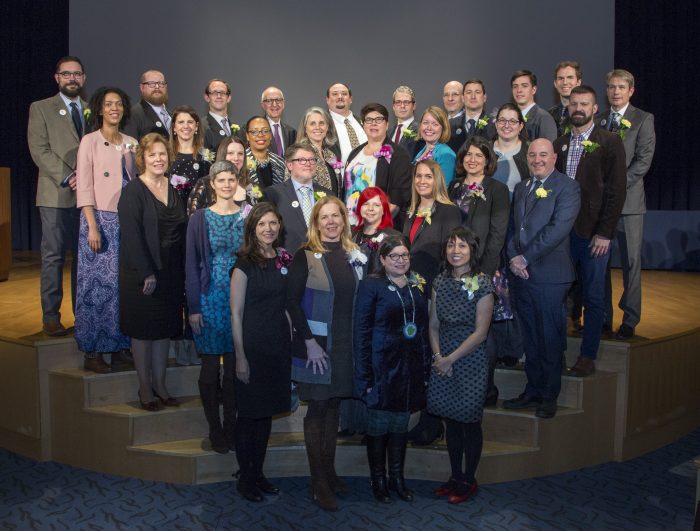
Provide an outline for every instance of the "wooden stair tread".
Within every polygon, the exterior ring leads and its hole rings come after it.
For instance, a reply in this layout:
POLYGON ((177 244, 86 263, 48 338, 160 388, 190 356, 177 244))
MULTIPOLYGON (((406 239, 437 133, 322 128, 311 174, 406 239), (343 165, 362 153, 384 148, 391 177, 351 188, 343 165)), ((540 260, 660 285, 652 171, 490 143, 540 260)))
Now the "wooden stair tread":
POLYGON ((176 397, 182 403, 177 407, 167 407, 155 412, 150 412, 141 408, 138 401, 97 406, 93 406, 85 408, 86 411, 100 414, 121 416, 138 417, 153 415, 172 415, 176 414, 180 411, 199 409, 202 407, 200 396, 188 396, 186 397, 176 397))
POLYGON ((535 416, 536 406, 514 410, 501 408, 503 400, 498 399, 498 406, 491 406, 484 408, 484 414, 501 415, 523 417, 530 417, 537 421, 549 422, 556 421, 556 418, 561 416, 584 413, 584 410, 580 408, 574 408, 558 405, 556 415, 553 419, 540 419, 535 416))

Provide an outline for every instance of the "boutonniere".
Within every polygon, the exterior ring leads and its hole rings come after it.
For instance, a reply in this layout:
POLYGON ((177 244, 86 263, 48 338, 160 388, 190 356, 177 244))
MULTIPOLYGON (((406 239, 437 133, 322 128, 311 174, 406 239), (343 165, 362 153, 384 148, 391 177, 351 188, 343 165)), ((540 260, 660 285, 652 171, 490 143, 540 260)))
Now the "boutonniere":
POLYGON ((591 153, 598 149, 601 146, 597 143, 593 142, 589 140, 585 140, 581 142, 582 147, 583 146, 586 153, 591 153))
POLYGON ((246 219, 252 210, 253 207, 248 203, 245 203, 243 207, 241 208, 240 213, 240 217, 242 220, 246 219))
POLYGON ((250 158, 246 158, 246 166, 249 172, 250 171, 255 171, 257 168, 257 162, 254 160, 250 158))
POLYGON ((527 116, 524 116, 523 119, 524 123, 527 123, 528 119, 527 116))
POLYGON ((204 148, 201 153, 203 159, 209 162, 214 162, 215 158, 215 154, 212 150, 205 148, 204 148))
POLYGON ((426 284, 426 279, 417 273, 412 271, 408 278, 408 282, 411 287, 415 287, 422 293, 424 292, 424 288, 426 284))
POLYGON ((431 218, 432 212, 432 208, 422 208, 424 209, 419 209, 416 213, 416 217, 423 217, 429 226, 432 222, 431 218))
POLYGON ((624 139, 626 131, 632 126, 631 122, 627 119, 624 118, 620 120, 620 127, 618 133, 621 139, 625 140, 624 139))
POLYGON ((385 237, 385 233, 380 233, 380 234, 367 240, 366 243, 367 247, 372 251, 377 251, 379 247, 379 245, 383 240, 385 237))
POLYGON ((418 160, 419 162, 425 160, 433 160, 433 148, 430 148, 425 151, 418 160))
POLYGON ((572 130, 572 128, 571 124, 567 124, 564 128, 563 133, 565 135, 570 134, 572 130))
POLYGON ((291 254, 284 248, 281 247, 277 249, 277 256, 275 259, 275 267, 279 270, 282 275, 286 275, 288 272, 288 267, 291 263, 293 258, 291 254))
POLYGON ((173 174, 170 178, 170 183, 176 190, 181 191, 189 189, 191 186, 188 179, 183 176, 173 174))
POLYGON ((478 275, 474 275, 470 277, 469 276, 462 279, 462 290, 467 291, 469 300, 472 300, 474 297, 474 293, 478 290, 479 286, 478 279, 478 275))
POLYGON ((232 123, 230 125, 231 132, 234 133, 234 134, 239 132, 240 131, 240 127, 238 124, 232 123))
POLYGON ((390 163, 393 152, 391 146, 387 144, 383 144, 378 151, 374 153, 374 157, 378 159, 381 158, 385 158, 388 164, 390 163))
POLYGON ((487 126, 489 122, 489 117, 487 116, 482 117, 484 118, 479 119, 477 123, 477 127, 478 129, 482 129, 487 126))
POLYGON ((248 191, 247 194, 253 199, 258 199, 262 198, 263 195, 258 185, 252 185, 248 191))
POLYGON ((482 200, 486 201, 485 192, 482 183, 471 183, 467 188, 469 197, 473 197, 482 199, 482 200))
POLYGON ((318 201, 323 198, 326 197, 327 194, 325 192, 321 191, 314 191, 314 193, 313 193, 315 201, 318 201))
POLYGON ((334 169, 336 173, 340 173, 338 172, 343 169, 344 165, 342 161, 338 159, 327 159, 326 162, 334 169))
POLYGON ((87 107, 83 109, 83 115, 85 120, 88 120, 90 117, 92 113, 92 112, 90 108, 87 107))
POLYGON ((417 137, 417 132, 408 128, 407 128, 402 131, 402 136, 408 139, 415 140, 417 137))
POLYGON ((354 250, 347 253, 347 259, 350 266, 354 268, 359 279, 361 280, 363 275, 363 266, 367 263, 368 259, 367 256, 358 249, 354 249, 354 250))
POLYGON ((535 197, 538 199, 546 199, 552 191, 551 189, 545 189, 541 187, 536 190, 535 191, 535 197))
POLYGON ((124 146, 125 150, 127 151, 134 152, 136 147, 136 144, 132 143, 126 143, 124 146))

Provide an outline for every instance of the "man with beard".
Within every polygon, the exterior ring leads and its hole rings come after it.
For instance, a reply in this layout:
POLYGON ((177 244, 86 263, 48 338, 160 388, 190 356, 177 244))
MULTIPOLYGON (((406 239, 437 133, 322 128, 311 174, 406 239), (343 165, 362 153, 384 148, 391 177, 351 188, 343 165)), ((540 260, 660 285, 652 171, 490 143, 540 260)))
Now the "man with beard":
POLYGON ((168 100, 167 83, 163 74, 156 70, 147 70, 141 77, 139 86, 142 98, 140 102, 134 105, 131 110, 131 117, 125 128, 124 132, 140 141, 143 136, 152 132, 156 132, 168 139, 171 118, 165 106, 168 100))
POLYGON ((582 76, 580 64, 575 61, 562 61, 555 66, 554 86, 560 98, 560 103, 551 107, 548 111, 555 121, 559 136, 563 135, 566 128, 569 124, 568 104, 571 91, 575 86, 580 86, 582 82, 582 76))
POLYGON ((581 208, 571 233, 571 253, 574 263, 580 266, 584 311, 584 326, 580 354, 575 365, 568 370, 572 376, 587 376, 593 373, 602 331, 604 306, 605 274, 610 253, 610 247, 625 200, 626 188, 625 150, 621 139, 616 135, 594 125, 593 117, 597 110, 595 90, 585 84, 572 89, 569 100, 569 112, 572 132, 558 138, 554 144, 557 169, 579 182, 581 193, 581 208))
POLYGON ((47 99, 32 103, 30 108, 27 134, 30 153, 39 170, 36 203, 39 210, 42 227, 40 288, 44 333, 51 336, 64 336, 67 332, 60 320, 60 311, 63 295, 63 265, 67 248, 72 247, 74 255, 71 271, 71 295, 74 309, 77 265, 77 223, 78 213, 75 194, 76 182, 75 170, 78 147, 85 130, 85 116, 89 111, 87 104, 80 96, 86 77, 82 63, 78 57, 66 56, 58 61, 54 77, 60 93, 47 99))
POLYGON ((341 159, 345 163, 350 152, 358 146, 366 142, 367 138, 360 122, 351 112, 352 98, 352 94, 350 88, 346 85, 342 83, 337 83, 330 86, 327 90, 327 103, 330 115, 332 119, 334 129, 337 135, 341 152, 341 159))

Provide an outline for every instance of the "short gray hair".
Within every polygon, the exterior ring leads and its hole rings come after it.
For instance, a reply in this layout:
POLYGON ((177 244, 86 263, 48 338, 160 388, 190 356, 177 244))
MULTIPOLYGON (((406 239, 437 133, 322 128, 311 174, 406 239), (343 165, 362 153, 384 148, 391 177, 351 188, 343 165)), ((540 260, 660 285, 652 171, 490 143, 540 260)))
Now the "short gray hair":
POLYGON ((229 172, 233 174, 237 177, 239 172, 235 165, 229 161, 225 160, 213 163, 210 169, 209 174, 210 179, 214 180, 217 174, 225 172, 229 172))

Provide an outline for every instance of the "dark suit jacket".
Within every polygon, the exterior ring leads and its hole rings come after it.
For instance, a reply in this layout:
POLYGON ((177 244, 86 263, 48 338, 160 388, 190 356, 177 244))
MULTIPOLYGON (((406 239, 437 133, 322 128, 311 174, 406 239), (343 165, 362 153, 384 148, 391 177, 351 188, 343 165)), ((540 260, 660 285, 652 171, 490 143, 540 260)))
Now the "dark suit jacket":
POLYGON ((451 131, 451 135, 447 145, 457 154, 459 150, 472 136, 481 136, 492 142, 496 134, 495 126, 491 117, 483 111, 479 116, 479 120, 486 118, 490 121, 485 127, 480 127, 477 120, 475 129, 471 134, 467 133, 467 128, 466 126, 467 118, 465 113, 455 118, 450 119, 449 123, 451 131))
POLYGON ((539 138, 546 138, 553 142, 558 136, 556 123, 549 113, 535 104, 525 116, 526 122, 525 126, 528 133, 530 142, 539 138))
MULTIPOLYGON (((411 244, 411 269, 422 275, 427 281, 426 285, 432 288, 432 282, 439 271, 443 248, 447 235, 452 229, 461 225, 462 217, 460 209, 454 205, 435 202, 430 224, 424 220, 411 244)), ((409 217, 407 216, 403 226, 403 233, 409 240, 412 226, 416 215, 409 217)))
MULTIPOLYGON (((508 188, 505 184, 490 177, 485 177, 482 183, 484 190, 485 200, 478 199, 473 201, 466 217, 462 212, 463 225, 474 231, 479 240, 479 251, 478 258, 481 271, 492 277, 499 265, 501 252, 505 243, 506 233, 508 227, 510 207, 509 192, 508 188)), ((459 194, 463 179, 459 178, 453 181, 448 192, 450 197, 453 201, 459 194)))
MULTIPOLYGON (((412 170, 411 161, 406 150, 387 139, 384 143, 390 145, 393 151, 390 164, 384 157, 378 158, 377 163, 375 185, 383 190, 388 196, 391 202, 399 207, 399 212, 403 212, 407 207, 410 202, 411 194, 412 170)), ((363 143, 349 153, 347 167, 357 155, 368 143, 363 143)))
POLYGON ((204 147, 216 153, 217 150, 221 142, 228 136, 227 133, 231 133, 225 131, 220 122, 215 119, 208 111, 205 118, 202 122, 202 124, 204 131, 204 147))
MULTIPOLYGON (((294 254, 302 245, 307 239, 307 226, 305 222, 300 204, 291 179, 286 181, 269 187, 264 189, 262 201, 267 201, 275 205, 279 211, 283 219, 284 229, 282 244, 290 253, 294 254)), ((313 188, 314 192, 322 192, 332 195, 332 191, 313 182, 313 188)))
MULTIPOLYGON (((297 133, 296 129, 286 123, 280 122, 280 133, 284 146, 283 146, 285 151, 290 145, 294 144, 296 139, 297 133)), ((273 132, 272 141, 270 146, 270 150, 277 153, 277 147, 276 142, 274 136, 274 130, 271 126, 271 131, 273 132)), ((283 150, 282 156, 284 156, 284 152, 283 150)))
MULTIPOLYGON (((622 118, 628 120, 631 124, 629 129, 624 130, 622 137, 626 155, 626 172, 627 182, 626 197, 622 213, 623 215, 636 214, 642 214, 646 212, 644 184, 644 178, 650 167, 654 154, 656 141, 654 125, 654 115, 636 108, 630 104, 627 108, 622 118)), ((601 127, 607 129, 612 109, 607 109, 596 116, 595 123, 601 127)))
POLYGON ((570 121, 568 115, 562 120, 562 111, 563 105, 560 103, 548 109, 549 114, 550 114, 556 123, 557 127, 558 136, 563 136, 564 132, 570 121))
MULTIPOLYGON (((625 150, 621 140, 617 134, 614 134, 595 126, 588 138, 601 146, 590 153, 583 153, 576 172, 576 181, 580 184, 581 198, 581 208, 573 229, 580 238, 591 239, 595 234, 610 239, 614 237, 617 223, 625 201, 626 191, 625 150)), ((565 173, 571 133, 557 139, 554 143, 554 151, 557 156, 556 167, 560 172, 565 173)))
MULTIPOLYGON (((417 138, 408 138, 402 134, 400 142, 397 144, 405 148, 411 159, 412 159, 416 152, 416 148, 417 138)), ((418 127, 418 121, 414 118, 410 123, 407 128, 409 130, 417 133, 418 127)), ((396 134, 396 130, 399 124, 395 124, 388 136, 389 140, 394 141, 396 134)))
POLYGON ((124 132, 140 141, 142 137, 151 132, 159 133, 167 139, 169 138, 169 133, 162 122, 160 117, 146 101, 142 100, 133 106, 132 105, 130 118, 124 129, 124 132))
POLYGON ((529 279, 524 282, 543 283, 568 283, 574 281, 575 275, 570 253, 569 235, 579 212, 580 204, 579 184, 564 174, 554 170, 542 185, 547 192, 547 197, 533 199, 528 208, 527 198, 533 179, 528 179, 517 184, 514 190, 511 221, 512 225, 511 236, 508 242, 508 259, 522 254, 528 262, 529 279))

